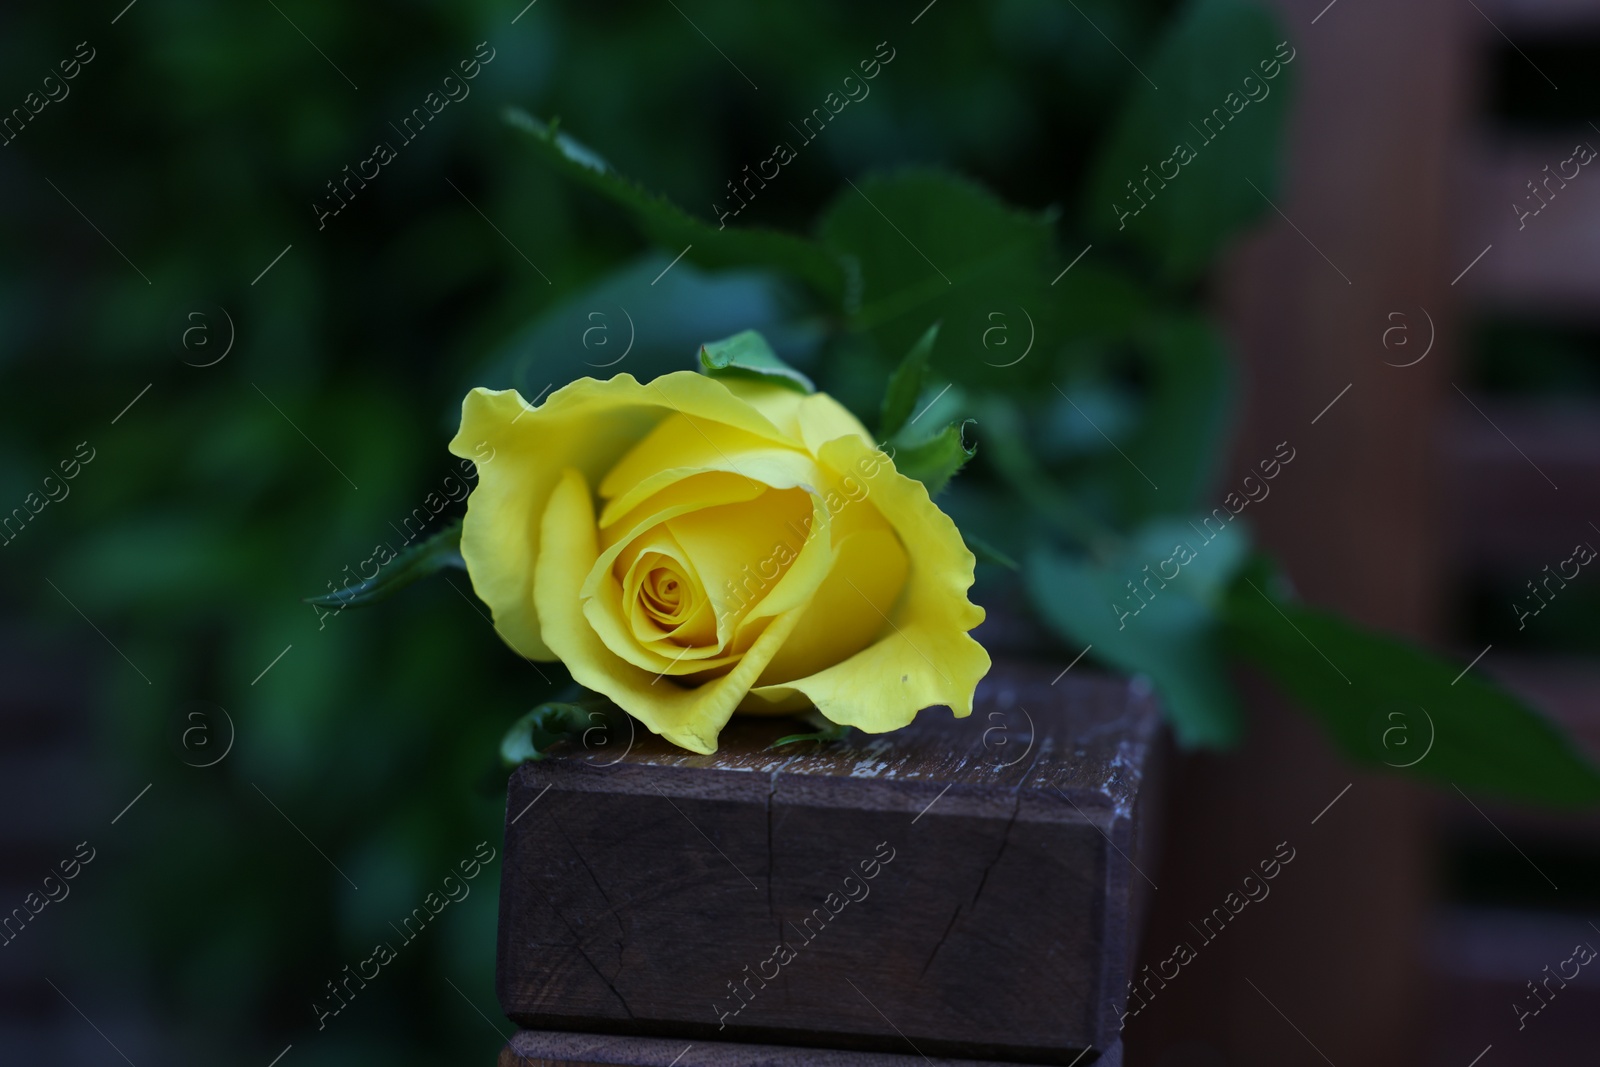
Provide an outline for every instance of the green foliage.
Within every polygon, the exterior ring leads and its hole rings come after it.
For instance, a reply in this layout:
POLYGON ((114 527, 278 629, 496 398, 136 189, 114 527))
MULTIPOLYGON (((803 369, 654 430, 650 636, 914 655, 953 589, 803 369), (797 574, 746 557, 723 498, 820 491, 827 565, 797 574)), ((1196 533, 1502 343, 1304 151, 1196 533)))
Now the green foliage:
POLYGON ((1388 635, 1365 630, 1331 614, 1277 596, 1272 583, 1259 569, 1232 589, 1225 614, 1228 643, 1240 655, 1257 664, 1324 725, 1344 753, 1355 762, 1392 768, 1463 789, 1491 791, 1520 800, 1567 806, 1592 806, 1600 802, 1600 772, 1547 720, 1475 673, 1388 635))
POLYGON ((1006 375, 1003 364, 1014 363, 1028 343, 1020 337, 1049 336, 1055 321, 1046 292, 1054 263, 1054 212, 1029 213, 1012 208, 973 182, 941 172, 920 170, 865 176, 840 190, 817 227, 822 243, 857 266, 860 280, 859 296, 843 305, 852 328, 869 336, 881 351, 900 352, 911 348, 935 320, 966 356, 939 368, 943 374, 961 384, 992 384, 1035 373, 1042 360, 1006 375))
MULTIPOLYGON (((1122 233, 1108 203, 1276 42, 1266 14, 1235 0, 1200 0, 1173 22, 1156 0, 1082 6, 1162 88, 1158 95, 1068 7, 1039 0, 932 8, 871 86, 757 196, 736 227, 673 206, 713 202, 886 33, 871 6, 697 3, 694 22, 762 83, 757 92, 671 6, 634 0, 608 5, 266 5, 136 4, 92 39, 100 55, 11 145, 13 202, 0 242, 0 507, 14 507, 86 437, 100 456, 10 544, 0 590, 72 669, 46 683, 88 687, 77 728, 97 765, 38 799, 40 810, 115 812, 148 782, 151 792, 115 827, 79 921, 36 931, 64 974, 111 976, 143 1033, 184 1037, 147 1058, 207 1062, 292 1043, 299 1067, 378 1061, 398 1067, 493 1056, 493 878, 319 1034, 306 1004, 478 840, 496 840, 504 823, 504 776, 488 773, 505 721, 565 689, 565 673, 506 651, 468 585, 448 569, 374 613, 314 611, 297 593, 339 586, 438 493, 458 511, 468 475, 444 453, 467 386, 517 387, 529 401, 580 376, 690 369, 706 341, 758 329, 782 359, 860 412, 883 411, 884 436, 910 470, 924 446, 931 491, 979 440, 983 451, 941 495, 980 558, 1023 558, 1042 616, 1068 645, 1155 679, 1184 738, 1207 743, 1234 736, 1216 645, 1249 624, 1219 614, 1216 581, 1185 573, 1120 631, 1109 603, 1140 570, 1171 552, 1152 532, 1192 509, 1221 455, 1227 367, 1191 282, 1229 236, 1272 195, 1271 147, 1289 77, 1281 76, 1122 233), (483 40, 499 54, 448 108, 320 229, 312 204, 483 40), (227 708, 241 731, 231 756, 204 772, 181 762, 172 720, 193 699, 227 708), (560 114, 600 155, 527 113, 560 114), (1151 491, 1118 448, 1162 486, 1151 491)), ((25 72, 90 33, 75 5, 29 5, 8 16, 0 58, 25 72)), ((1505 788, 1537 792, 1544 769, 1526 717, 1504 718, 1505 788)), ((1335 649, 1345 672, 1383 649, 1335 649)), ((1572 767, 1550 773, 1574 799, 1584 787, 1572 767)), ((1488 743, 1451 720, 1449 744, 1488 743)), ((1449 697, 1482 697, 1470 673, 1449 697)))
POLYGON ((778 357, 762 335, 754 330, 746 330, 722 340, 704 344, 700 350, 701 371, 709 376, 739 378, 757 381, 804 393, 814 392, 815 388, 811 380, 778 357))
POLYGON ((967 422, 949 424, 936 433, 922 439, 905 441, 896 447, 893 456, 897 471, 924 482, 931 496, 937 496, 949 482, 976 454, 976 447, 965 442, 967 422))
POLYGON ((967 426, 974 420, 948 421, 952 413, 960 409, 964 394, 956 393, 951 401, 943 403, 955 386, 952 382, 935 391, 925 383, 930 359, 940 328, 937 322, 923 333, 889 378, 880 410, 880 435, 900 472, 924 482, 931 497, 940 494, 951 480, 976 454, 976 446, 967 443, 967 426), (915 425, 931 412, 935 415, 920 427, 915 425))
POLYGON ((1137 245, 1173 279, 1190 279, 1205 269, 1225 241, 1269 207, 1263 197, 1272 195, 1278 149, 1292 70, 1281 62, 1294 51, 1277 52, 1282 31, 1263 8, 1246 0, 1191 0, 1142 67, 1155 86, 1141 85, 1129 96, 1094 165, 1084 202, 1085 224, 1106 238, 1123 237, 1137 245), (1278 72, 1268 79, 1261 63, 1278 72))
POLYGON ((1039 548, 1028 560, 1029 587, 1039 614, 1073 642, 1092 645, 1096 657, 1125 671, 1148 675, 1159 688, 1179 741, 1190 746, 1226 746, 1239 739, 1243 723, 1228 677, 1221 645, 1221 611, 1229 583, 1245 559, 1249 547, 1243 535, 1231 525, 1216 533, 1174 520, 1156 520, 1140 528, 1106 565, 1039 548))
MULTIPOLYGON (((1137 426, 1114 447, 1106 446, 1082 474, 1080 490, 1103 500, 1120 524, 1135 524, 1162 514, 1182 513, 1202 507, 1215 484, 1224 452, 1232 405, 1234 375, 1227 350, 1213 327, 1199 317, 1154 316, 1130 333, 1128 361, 1147 382, 1137 426)), ((1073 387, 1073 395, 1057 392, 1069 410, 1061 416, 1088 428, 1103 444, 1102 432, 1115 437, 1089 409, 1093 405, 1073 387)))
POLYGON ((962 530, 962 536, 966 545, 979 563, 990 563, 1015 572, 1021 570, 1021 564, 1009 555, 992 544, 986 539, 968 530, 962 530))
POLYGON ((916 342, 889 378, 881 408, 878 436, 883 440, 889 440, 904 427, 910 418, 921 394, 931 355, 938 336, 939 325, 936 321, 916 342))
POLYGON ((1119 549, 1119 538, 1101 517, 1083 505, 1076 494, 1068 492, 1056 475, 1039 458, 1030 444, 1026 420, 1020 405, 1005 397, 989 396, 977 404, 979 427, 986 446, 985 454, 993 470, 1006 489, 1024 508, 1026 514, 1037 517, 1054 537, 1087 549, 1097 562, 1104 562, 1119 549))
POLYGON ((331 593, 305 598, 305 603, 328 608, 362 607, 380 602, 419 580, 449 569, 466 570, 460 551, 461 523, 459 518, 417 544, 406 548, 386 560, 379 560, 379 570, 372 576, 352 585, 347 585, 331 593))
POLYGON ((837 299, 844 289, 844 275, 840 264, 809 241, 774 230, 715 227, 691 216, 663 196, 647 192, 642 186, 618 174, 597 154, 557 128, 556 123, 546 124, 514 106, 505 111, 506 122, 525 133, 545 158, 566 174, 629 209, 652 240, 669 247, 683 245, 690 260, 704 267, 759 266, 787 271, 830 298, 837 299))
POLYGON ((543 760, 552 746, 580 734, 593 725, 590 717, 592 709, 581 704, 568 702, 547 702, 536 707, 522 716, 509 728, 501 741, 499 751, 502 762, 509 767, 514 767, 525 761, 543 760))
POLYGON ((791 734, 781 737, 767 747, 770 751, 787 745, 804 742, 815 742, 820 746, 849 737, 854 731, 853 727, 823 720, 815 731, 791 734))
POLYGON ((456 370, 445 414, 446 426, 459 417, 459 396, 474 386, 518 389, 529 400, 573 379, 587 376, 602 377, 625 371, 642 380, 690 367, 693 355, 707 337, 723 337, 745 328, 755 328, 778 344, 792 363, 813 359, 818 343, 816 328, 792 318, 793 283, 769 271, 731 270, 708 274, 685 262, 671 267, 672 254, 656 252, 619 265, 614 271, 574 290, 543 314, 527 321, 493 346, 479 367, 456 370))

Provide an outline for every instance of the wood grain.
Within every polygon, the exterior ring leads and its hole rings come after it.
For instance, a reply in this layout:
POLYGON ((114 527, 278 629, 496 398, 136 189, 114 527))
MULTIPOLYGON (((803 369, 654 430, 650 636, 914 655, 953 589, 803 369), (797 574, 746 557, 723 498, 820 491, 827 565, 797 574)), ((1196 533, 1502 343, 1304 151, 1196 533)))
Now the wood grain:
POLYGON ((792 720, 737 719, 724 731, 721 752, 699 757, 615 722, 561 756, 518 768, 509 786, 497 985, 502 1007, 519 1025, 542 1029, 1065 1063, 1087 1050, 1105 1050, 1115 1039, 1145 880, 1136 870, 1158 715, 1153 701, 1123 682, 1078 669, 1053 684, 1061 668, 1000 664, 980 688, 975 715, 962 721, 934 708, 903 732, 768 750, 772 740, 797 728, 792 720))
MULTIPOLYGON (((868 1053, 714 1042, 687 1043, 670 1039, 621 1037, 537 1031, 519 1031, 500 1054, 499 1067, 1007 1067, 995 1061, 957 1060, 890 1053, 868 1053)), ((1120 1046, 1115 1046, 1096 1060, 1096 1067, 1121 1067, 1120 1046)))

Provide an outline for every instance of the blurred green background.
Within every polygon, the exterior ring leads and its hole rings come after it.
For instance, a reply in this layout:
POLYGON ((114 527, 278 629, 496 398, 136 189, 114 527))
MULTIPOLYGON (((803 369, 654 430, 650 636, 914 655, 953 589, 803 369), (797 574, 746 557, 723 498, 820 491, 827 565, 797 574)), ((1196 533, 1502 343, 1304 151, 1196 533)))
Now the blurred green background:
MULTIPOLYGON (((911 164, 943 164, 1031 211, 1078 201, 1091 150, 1140 76, 1085 20, 1140 57, 1169 15, 1167 3, 1031 0, 937 5, 910 24, 920 5, 597 2, 396 4, 141 2, 6 6, 0 14, 0 107, 18 106, 84 41, 95 57, 0 153, 0 505, 16 507, 84 440, 96 458, 8 544, 1 579, 10 688, 5 763, 13 768, 4 885, 14 904, 83 838, 99 850, 65 901, 48 907, 6 951, 5 1043, 31 1062, 86 1062, 108 1051, 62 1001, 67 997, 135 1062, 262 1062, 292 1042, 289 1064, 489 1062, 504 1030, 491 987, 498 864, 319 1033, 310 1003, 484 839, 499 848, 504 777, 492 760, 502 730, 562 680, 558 668, 529 669, 495 639, 461 575, 421 587, 379 609, 320 620, 301 600, 352 571, 458 468, 444 450, 462 391, 511 360, 536 387, 617 358, 631 314, 639 343, 610 373, 689 365, 696 340, 785 317, 788 297, 759 278, 707 277, 684 262, 653 291, 644 283, 667 263, 612 206, 560 177, 500 117, 508 103, 561 122, 618 167, 708 219, 725 186, 887 40, 897 57, 739 220, 803 230, 849 176, 911 164), (313 202, 361 160, 483 40, 495 51, 461 102, 451 104, 319 233, 313 202), (237 734, 227 758, 202 769, 228 730, 213 708, 225 709, 237 734)), ((889 363, 867 353, 859 377, 869 398, 889 363)), ((804 322, 790 323, 790 350, 807 348, 804 322)))
MULTIPOLYGON (((1068 658, 1092 640, 1101 663, 1154 675, 1181 736, 1216 743, 1238 734, 1221 634, 1258 651, 1284 628, 1242 578, 1274 588, 1243 539, 1159 605, 1120 651, 1104 608, 1179 520, 1217 506, 1235 372, 1208 314, 1208 266, 1276 192, 1277 140, 1294 74, 1282 78, 1122 233, 1111 205, 1282 39, 1273 22, 1246 0, 1023 0, 751 5, 725 0, 313 4, 306 0, 108 2, 0 7, 0 119, 48 92, 58 95, 0 141, 0 449, 0 631, 0 909, 14 907, 85 840, 97 858, 0 952, 0 1058, 38 1064, 104 1063, 109 1039, 132 1063, 227 1062, 301 1064, 488 1062, 507 1031, 492 990, 498 863, 320 1030, 312 1004, 484 842, 500 847, 505 775, 494 755, 506 726, 566 683, 559 665, 528 666, 502 646, 459 572, 371 609, 325 617, 300 599, 342 584, 383 544, 460 513, 460 466, 444 450, 467 387, 517 385, 529 399, 580 374, 649 376, 692 365, 697 344, 753 327, 871 422, 888 372, 931 321, 943 320, 929 395, 953 383, 928 425, 977 416, 981 455, 940 500, 963 525, 1019 559, 1055 633, 1025 623, 979 636, 1068 658), (840 292, 827 298, 724 233, 651 243, 628 212, 563 171, 553 152, 504 120, 509 105, 559 125, 625 175, 713 222, 728 189, 883 47, 894 57, 732 224, 819 235, 818 248, 855 257, 840 292), (494 57, 410 142, 395 128, 469 58, 494 57), (319 228, 318 203, 382 141, 398 153, 319 228), (67 83, 45 79, 73 55, 94 57, 67 83), (94 455, 64 484, 61 461, 94 455), (1019 310, 1039 338, 1027 359, 1019 310)), ((1417 772, 1592 792, 1597 780, 1470 679, 1460 686, 1463 750, 1437 754, 1417 772)), ((1442 688, 1460 665, 1427 663, 1305 614, 1295 616, 1362 686, 1319 712, 1349 755, 1375 762, 1385 684, 1442 688)), ((1473 373, 1501 392, 1593 389, 1592 336, 1504 321, 1481 331, 1473 373)), ((1466 599, 1462 631, 1512 645, 1496 588, 1466 599)), ((1020 607, 1025 580, 986 562, 975 599, 1020 607)), ((1562 643, 1592 648, 1592 597, 1572 595, 1562 643)), ((1275 666, 1314 681, 1323 667, 1292 642, 1275 666)))

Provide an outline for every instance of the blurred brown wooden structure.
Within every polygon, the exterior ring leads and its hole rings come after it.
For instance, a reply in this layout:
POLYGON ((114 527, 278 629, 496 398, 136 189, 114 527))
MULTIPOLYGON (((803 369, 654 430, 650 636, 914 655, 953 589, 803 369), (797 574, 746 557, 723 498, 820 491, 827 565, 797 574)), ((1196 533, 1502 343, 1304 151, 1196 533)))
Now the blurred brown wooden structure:
MULTIPOLYGON (((1569 954, 1576 939, 1600 945, 1591 922, 1595 894, 1550 864, 1600 854, 1600 814, 1557 815, 1485 801, 1481 813, 1459 803, 1446 806, 1440 831, 1455 848, 1497 852, 1527 889, 1505 904, 1448 902, 1437 916, 1433 938, 1435 1062, 1458 1062, 1493 1042, 1495 1063, 1517 1067, 1593 1059, 1593 1021, 1600 1013, 1600 981, 1585 975, 1519 1030, 1512 1006, 1528 997, 1525 983, 1569 954)), ((1600 189, 1582 179, 1543 185, 1579 142, 1600 148, 1600 133, 1591 122, 1555 123, 1533 131, 1490 124, 1487 78, 1473 82, 1475 117, 1461 146, 1454 251, 1461 263, 1490 249, 1460 284, 1466 316, 1504 316, 1593 332, 1600 323, 1600 189), (1518 218, 1513 203, 1536 204, 1528 184, 1536 181, 1552 203, 1533 218, 1518 218)), ((1599 544, 1600 416, 1593 399, 1546 395, 1510 400, 1479 394, 1471 407, 1453 390, 1440 434, 1446 465, 1447 565, 1457 580, 1502 574, 1517 586, 1570 553, 1575 540, 1599 544)), ((1573 0, 1480 0, 1484 12, 1471 14, 1475 58, 1482 66, 1492 48, 1533 78, 1551 80, 1527 52, 1537 43, 1600 46, 1600 5, 1573 0)), ((1484 668, 1563 723, 1592 755, 1600 751, 1600 672, 1593 659, 1495 650, 1485 657, 1484 668)))
MULTIPOLYGON (((1450 584, 1478 569, 1545 561, 1569 529, 1581 529, 1600 478, 1600 422, 1586 409, 1556 419, 1537 407, 1497 405, 1473 395, 1458 358, 1463 325, 1484 307, 1592 320, 1600 310, 1600 194, 1571 201, 1569 215, 1520 232, 1509 205, 1546 163, 1571 155, 1571 141, 1507 142, 1490 134, 1482 98, 1490 50, 1530 36, 1600 31, 1600 5, 1572 0, 1416 0, 1403 6, 1342 0, 1275 0, 1301 58, 1288 158, 1268 226, 1236 252, 1219 285, 1219 303, 1246 361, 1247 410, 1235 457, 1244 468, 1287 438, 1302 458, 1257 517, 1259 533, 1308 600, 1439 647, 1451 647, 1450 584)), ((1593 850, 1597 821, 1472 806, 1458 799, 1350 768, 1311 722, 1256 685, 1249 744, 1237 753, 1177 760, 1167 842, 1144 959, 1161 960, 1277 841, 1288 839, 1303 857, 1275 889, 1276 902, 1253 907, 1127 1030, 1128 1063, 1140 1067, 1463 1064, 1495 1042, 1494 1065, 1549 1062, 1572 1034, 1551 1023, 1538 1039, 1517 1037, 1510 1002, 1544 962, 1530 946, 1561 944, 1549 917, 1436 906, 1433 885, 1441 838, 1560 837, 1593 850)), ((1524 662, 1493 653, 1475 668, 1506 679, 1594 747, 1600 732, 1600 673, 1573 663, 1524 662)), ((1570 1005, 1573 1025, 1592 1017, 1593 1002, 1570 1005)), ((1464 664, 1481 649, 1453 647, 1464 664)))

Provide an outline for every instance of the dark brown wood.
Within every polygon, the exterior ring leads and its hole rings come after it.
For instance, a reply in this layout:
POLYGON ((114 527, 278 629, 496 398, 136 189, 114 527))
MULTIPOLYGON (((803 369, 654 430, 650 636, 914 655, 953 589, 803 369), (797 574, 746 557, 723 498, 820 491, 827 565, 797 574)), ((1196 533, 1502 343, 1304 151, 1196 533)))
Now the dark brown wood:
MULTIPOLYGON (((500 1054, 499 1067, 1008 1067, 998 1062, 909 1055, 711 1042, 688 1043, 671 1039, 609 1036, 538 1031, 519 1031, 500 1054)), ((1096 1067, 1121 1067, 1120 1046, 1114 1046, 1095 1061, 1096 1067)))
POLYGON ((1115 1042, 1146 881, 1130 864, 1140 857, 1159 713, 1147 693, 1085 669, 1000 664, 980 688, 975 715, 961 721, 936 708, 899 733, 769 750, 770 742, 797 729, 794 720, 734 719, 714 757, 697 756, 617 725, 564 756, 521 766, 511 780, 501 902, 498 988, 503 1011, 521 1026, 553 1030, 828 1047, 885 1052, 1063 1063, 1115 1042))
MULTIPOLYGON (((1600 137, 1583 124, 1561 137, 1520 138, 1486 137, 1475 145, 1464 168, 1463 217, 1452 248, 1462 268, 1489 246, 1493 246, 1458 284, 1486 306, 1519 314, 1546 313, 1592 320, 1600 311, 1600 181, 1593 177, 1594 164, 1583 166, 1575 179, 1562 181, 1559 164, 1573 156, 1575 144, 1600 145, 1600 137), (1548 179, 1550 184, 1531 192, 1528 183, 1540 184, 1548 179), (1524 218, 1512 207, 1520 204, 1524 218)), ((1588 3, 1590 19, 1600 16, 1600 8, 1588 3)))
MULTIPOLYGON (((1449 283, 1471 260, 1453 253, 1459 146, 1469 99, 1467 42, 1481 16, 1462 0, 1416 0, 1403 4, 1273 0, 1298 55, 1285 174, 1260 235, 1244 244, 1220 279, 1219 293, 1245 366, 1246 412, 1236 443, 1237 465, 1248 470, 1287 438, 1299 455, 1252 517, 1264 545, 1282 561, 1303 598, 1370 624, 1426 638, 1438 634, 1443 580, 1437 506, 1437 421, 1457 398, 1449 386, 1457 329, 1453 306, 1472 274, 1454 289, 1449 283), (1403 320, 1414 345, 1403 357, 1383 348, 1384 330, 1403 320), (1414 358, 1429 335, 1424 310, 1437 324, 1436 348, 1409 369, 1386 365, 1414 358)), ((1249 739, 1234 753, 1189 755, 1174 770, 1169 834, 1144 962, 1159 962, 1246 872, 1285 838, 1300 852, 1267 901, 1239 921, 1126 1027, 1128 1060, 1141 1065, 1228 1064, 1236 1067, 1343 1064, 1406 1067, 1422 1062, 1423 942, 1431 862, 1420 790, 1396 778, 1357 773, 1338 757, 1323 730, 1302 712, 1252 686, 1249 739), (1351 790, 1314 827, 1310 821, 1349 784, 1351 790)))
POLYGON ((1589 523, 1600 519, 1592 503, 1600 489, 1600 416, 1590 407, 1506 402, 1473 395, 1481 414, 1452 391, 1458 407, 1446 424, 1447 497, 1452 519, 1445 545, 1454 565, 1462 569, 1509 570, 1526 580, 1538 577, 1541 566, 1557 564, 1579 540, 1600 545, 1600 536, 1589 523))
MULTIPOLYGON (((1600 21, 1600 8, 1588 0, 1483 0, 1481 7, 1497 27, 1512 35, 1521 32, 1546 36, 1591 31, 1600 21)), ((1486 25, 1483 29, 1487 32, 1494 32, 1486 25)))
MULTIPOLYGON (((1478 798, 1446 807, 1442 832, 1456 856, 1500 855, 1526 879, 1526 888, 1446 908, 1434 919, 1432 1050, 1438 1063, 1468 1062, 1492 1044, 1487 1057, 1510 1067, 1592 1058, 1592 1024, 1600 999, 1593 982, 1561 991, 1562 1004, 1515 1028, 1506 1022, 1539 974, 1593 931, 1570 910, 1571 878, 1545 857, 1592 855, 1600 836, 1600 819, 1594 812, 1551 812, 1478 798)), ((1592 399, 1547 391, 1537 399, 1473 395, 1481 413, 1460 402, 1446 442, 1452 517, 1444 546, 1459 575, 1489 575, 1516 588, 1562 558, 1577 541, 1596 542, 1591 505, 1600 482, 1600 438, 1592 399)), ((1584 173, 1565 181, 1559 174, 1576 144, 1600 145, 1591 124, 1573 120, 1562 133, 1507 134, 1515 125, 1490 119, 1476 137, 1458 249, 1464 260, 1493 241, 1493 249, 1463 282, 1484 309, 1518 319, 1592 327, 1600 308, 1600 192, 1584 173)), ((1593 757, 1600 749, 1600 675, 1593 662, 1491 648, 1480 666, 1563 725, 1593 757)), ((1592 36, 1600 9, 1581 0, 1497 0, 1484 4, 1496 27, 1479 29, 1489 49, 1505 49, 1495 30, 1532 52, 1535 43, 1592 36)))

